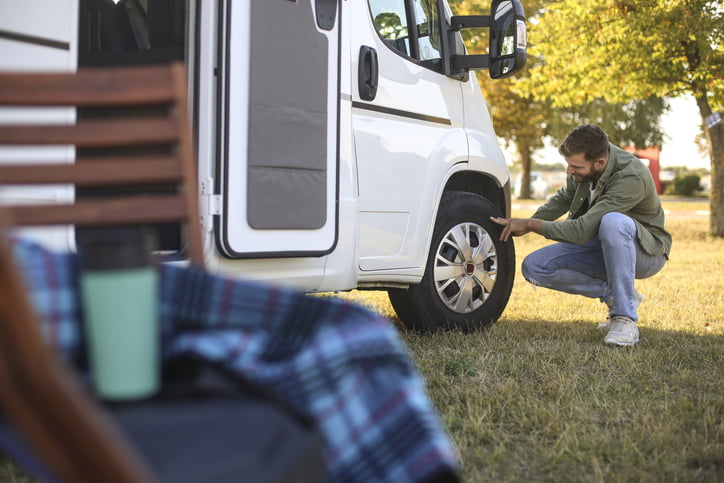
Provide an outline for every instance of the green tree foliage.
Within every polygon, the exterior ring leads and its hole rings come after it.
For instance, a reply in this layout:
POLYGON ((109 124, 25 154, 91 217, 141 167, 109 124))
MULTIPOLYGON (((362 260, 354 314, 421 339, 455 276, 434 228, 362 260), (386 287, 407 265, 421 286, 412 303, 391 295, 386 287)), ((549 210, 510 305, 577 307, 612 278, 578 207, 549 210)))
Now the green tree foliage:
MULTIPOLYGON (((490 79, 486 72, 480 72, 477 76, 489 105, 497 134, 510 146, 515 146, 521 165, 522 179, 521 198, 530 198, 530 174, 534 152, 544 146, 546 123, 550 116, 550 103, 545 100, 538 99, 516 87, 520 79, 526 77, 528 68, 533 63, 530 57, 523 71, 510 78, 495 80, 490 79)), ((448 0, 455 15, 480 15, 489 13, 490 0, 448 0)), ((470 53, 487 53, 488 38, 486 29, 463 30, 466 45, 470 53)), ((532 12, 538 11, 541 6, 541 0, 525 1, 526 14, 530 16, 532 12)))
POLYGON ((700 178, 698 175, 692 174, 682 176, 678 176, 673 180, 672 190, 673 194, 681 196, 690 197, 701 191, 700 178))
MULTIPOLYGON (((724 8, 720 0, 582 0, 572 2, 565 0, 550 0, 530 32, 536 41, 531 47, 531 56, 544 60, 531 67, 527 81, 516 84, 520 90, 558 107, 579 105, 602 99, 613 103, 652 97, 675 97, 689 92, 696 101, 703 121, 714 112, 724 110, 724 8)), ((720 123, 705 129, 712 165, 711 216, 710 228, 713 234, 724 237, 724 124, 720 123)))
POLYGON ((556 114, 549 121, 547 132, 556 145, 560 143, 573 126, 586 123, 598 124, 608 135, 612 143, 624 147, 630 146, 640 149, 662 145, 664 136, 659 124, 662 114, 668 109, 668 105, 663 99, 656 97, 641 100, 636 100, 626 103, 610 103, 600 98, 586 104, 570 109, 560 108, 556 109, 556 114))
MULTIPOLYGON (((528 89, 530 85, 529 72, 544 61, 544 56, 529 55, 526 68, 511 78, 492 81, 484 72, 477 75, 490 106, 497 134, 516 149, 521 167, 522 180, 520 198, 530 198, 530 172, 532 168, 534 152, 543 147, 546 139, 552 140, 554 144, 559 143, 571 128, 582 123, 596 123, 605 130, 615 144, 641 148, 660 145, 663 135, 659 128, 659 120, 666 106, 663 100, 653 97, 643 100, 630 100, 620 103, 610 103, 601 98, 590 100, 578 105, 555 107, 555 95, 548 97, 537 95, 528 89)), ((458 15, 487 13, 489 6, 488 0, 450 0, 451 9, 458 15)), ((474 53, 485 53, 488 41, 485 29, 463 31, 468 48, 474 53)), ((548 0, 523 0, 530 27, 538 23, 536 19, 546 12, 548 0)), ((536 44, 535 28, 532 28, 528 39, 531 44, 536 44)))

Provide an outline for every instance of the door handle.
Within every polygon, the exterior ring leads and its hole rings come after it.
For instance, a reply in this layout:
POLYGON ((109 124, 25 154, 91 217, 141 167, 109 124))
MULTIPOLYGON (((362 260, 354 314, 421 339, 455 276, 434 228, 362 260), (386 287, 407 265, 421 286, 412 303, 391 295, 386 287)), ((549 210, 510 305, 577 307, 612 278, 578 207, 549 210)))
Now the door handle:
POLYGON ((360 49, 358 65, 358 81, 359 95, 361 99, 369 101, 373 100, 376 96, 378 85, 379 74, 377 53, 375 49, 371 47, 362 45, 360 49))

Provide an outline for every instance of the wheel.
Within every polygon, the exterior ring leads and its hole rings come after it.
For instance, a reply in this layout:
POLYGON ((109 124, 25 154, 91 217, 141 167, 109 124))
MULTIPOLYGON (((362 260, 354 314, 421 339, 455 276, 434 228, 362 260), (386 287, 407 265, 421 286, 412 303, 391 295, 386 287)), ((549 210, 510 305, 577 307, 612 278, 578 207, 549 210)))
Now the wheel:
POLYGON ((403 324, 410 329, 429 331, 440 328, 470 331, 490 325, 496 321, 503 311, 511 294, 515 272, 515 254, 513 241, 501 242, 499 238, 502 227, 491 221, 490 216, 501 216, 496 207, 486 199, 478 195, 464 192, 449 192, 443 196, 435 225, 429 254, 424 275, 420 283, 405 289, 389 289, 388 294, 392 305, 403 324))

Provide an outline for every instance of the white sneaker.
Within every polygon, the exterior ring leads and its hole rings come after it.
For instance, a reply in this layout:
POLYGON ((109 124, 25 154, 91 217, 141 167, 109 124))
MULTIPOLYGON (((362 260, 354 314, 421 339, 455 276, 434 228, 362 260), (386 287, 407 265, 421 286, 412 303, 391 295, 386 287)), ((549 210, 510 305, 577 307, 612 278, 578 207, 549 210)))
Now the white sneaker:
MULTIPOLYGON (((608 319, 597 326, 597 330, 603 332, 608 331, 611 325, 612 316, 609 314, 608 319)), ((635 290, 634 291, 634 306, 637 311, 642 302, 644 298, 642 294, 635 290)), ((606 301, 606 305, 612 306, 613 302, 612 298, 606 301)))
POLYGON ((609 345, 632 346, 639 342, 639 332, 635 322, 630 318, 622 316, 613 316, 611 323, 611 327, 604 339, 604 343, 609 345))

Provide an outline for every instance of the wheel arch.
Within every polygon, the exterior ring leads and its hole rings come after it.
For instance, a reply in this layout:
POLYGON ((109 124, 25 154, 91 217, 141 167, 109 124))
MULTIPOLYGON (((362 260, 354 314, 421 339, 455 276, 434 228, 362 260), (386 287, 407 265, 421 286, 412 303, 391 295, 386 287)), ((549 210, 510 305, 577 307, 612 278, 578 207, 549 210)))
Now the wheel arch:
POLYGON ((485 173, 473 171, 460 171, 453 174, 447 181, 442 194, 452 191, 470 192, 481 196, 487 199, 495 205, 505 217, 510 217, 511 203, 511 193, 510 180, 501 186, 496 178, 485 173))
MULTIPOLYGON (((488 219, 500 210, 494 201, 483 194, 463 189, 451 189, 444 192, 439 208, 423 277, 419 283, 408 286, 388 289, 389 298, 402 323, 415 330, 457 329, 465 332, 487 326, 495 322, 503 312, 511 293, 515 275, 515 252, 512 240, 505 242, 499 241, 500 227, 488 219), (487 238, 495 251, 484 251, 482 258, 478 259, 480 253, 472 249, 483 245, 479 241, 487 238), (481 277, 473 273, 486 273, 490 269, 495 278, 481 277), (457 230, 464 225, 463 232, 450 238, 451 229, 457 230), (436 262, 442 260, 443 272, 437 273, 436 262), (486 279, 495 281, 493 288, 481 281, 486 279), (478 294, 470 284, 474 278, 477 282, 478 294), (468 225, 476 225, 468 232, 468 225), (457 269, 450 271, 454 265, 458 265, 457 269)), ((452 184, 452 188, 464 186, 452 184)))

